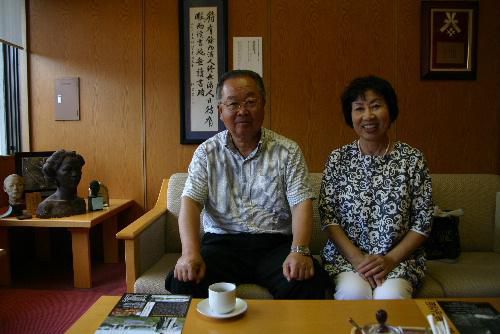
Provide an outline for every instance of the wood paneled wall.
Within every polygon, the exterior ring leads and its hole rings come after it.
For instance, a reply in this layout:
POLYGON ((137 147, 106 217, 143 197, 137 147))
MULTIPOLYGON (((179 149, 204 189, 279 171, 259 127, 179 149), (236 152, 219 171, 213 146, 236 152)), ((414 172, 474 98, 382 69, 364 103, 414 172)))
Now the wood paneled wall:
MULTIPOLYGON (((339 95, 347 83, 356 76, 370 74, 380 75, 393 83, 400 101, 400 116, 391 129, 391 136, 421 149, 427 157, 431 171, 435 173, 500 173, 500 138, 498 133, 500 117, 500 7, 496 0, 481 0, 479 20, 478 79, 473 81, 422 81, 419 76, 420 56, 420 1, 340 0, 228 0, 229 63, 232 68, 232 36, 262 36, 264 51, 264 79, 267 89, 266 126, 297 141, 303 150, 311 171, 320 172, 331 150, 355 139, 353 131, 345 125, 340 110, 339 95)), ((195 145, 180 145, 178 0, 87 1, 81 0, 29 0, 31 143, 32 150, 73 149, 82 154, 87 161, 81 186, 82 196, 89 181, 96 178, 109 185, 112 196, 132 198, 148 209, 154 204, 162 179, 173 173, 187 170, 195 145), (80 76, 81 94, 81 122, 55 122, 53 116, 55 79, 66 76, 80 76)))
POLYGON ((124 1, 108 1, 37 0, 29 2, 29 55, 31 150, 37 151, 65 149, 78 151, 86 160, 79 188, 80 196, 86 196, 90 180, 97 179, 108 185, 111 197, 135 199, 141 206, 144 201, 142 121, 143 58, 142 53, 142 0, 124 1), (55 97, 55 79, 63 77, 80 77, 80 121, 54 121, 55 97))

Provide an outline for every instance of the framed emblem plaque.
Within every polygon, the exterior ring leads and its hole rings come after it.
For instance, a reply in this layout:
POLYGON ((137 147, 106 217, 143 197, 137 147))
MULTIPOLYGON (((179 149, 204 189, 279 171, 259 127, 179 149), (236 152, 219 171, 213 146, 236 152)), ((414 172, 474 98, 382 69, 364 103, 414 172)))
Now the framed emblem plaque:
POLYGON ((479 8, 478 1, 422 1, 421 6, 421 79, 464 80, 476 80, 477 62, 477 40, 478 12, 479 8))

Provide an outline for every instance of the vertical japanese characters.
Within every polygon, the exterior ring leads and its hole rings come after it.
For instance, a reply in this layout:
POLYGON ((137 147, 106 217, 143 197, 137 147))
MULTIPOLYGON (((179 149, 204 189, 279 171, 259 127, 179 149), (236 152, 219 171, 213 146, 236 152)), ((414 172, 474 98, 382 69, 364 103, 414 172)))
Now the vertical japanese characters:
POLYGON ((218 79, 217 55, 217 7, 194 7, 190 9, 190 29, 191 87, 191 131, 217 131, 218 127, 215 91, 218 79))

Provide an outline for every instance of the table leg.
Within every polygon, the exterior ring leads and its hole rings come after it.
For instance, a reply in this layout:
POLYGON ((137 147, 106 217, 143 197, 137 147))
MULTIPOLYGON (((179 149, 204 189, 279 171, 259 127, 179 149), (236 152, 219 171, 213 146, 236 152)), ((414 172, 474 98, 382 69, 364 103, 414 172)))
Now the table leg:
POLYGON ((11 285, 10 259, 9 247, 8 232, 8 228, 0 228, 0 248, 4 250, 0 256, 0 285, 11 285))
POLYGON ((104 263, 118 263, 118 239, 116 238, 117 228, 117 214, 116 216, 111 217, 102 223, 103 238, 104 258, 104 263))
POLYGON ((91 288, 92 284, 91 269, 91 259, 90 252, 89 233, 90 229, 82 228, 68 228, 72 236, 72 247, 73 263, 74 285, 77 288, 91 288))

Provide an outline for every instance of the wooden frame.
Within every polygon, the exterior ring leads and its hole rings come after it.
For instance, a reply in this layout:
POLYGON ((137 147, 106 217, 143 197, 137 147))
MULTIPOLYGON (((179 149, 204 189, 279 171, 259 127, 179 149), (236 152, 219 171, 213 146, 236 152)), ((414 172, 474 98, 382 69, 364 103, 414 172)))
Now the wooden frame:
POLYGON ((477 63, 477 40, 478 12, 479 6, 477 1, 422 1, 421 10, 421 79, 454 79, 471 80, 476 79, 477 63))
POLYGON ((24 178, 24 192, 52 192, 56 190, 57 186, 55 182, 49 182, 44 176, 42 169, 44 163, 55 151, 43 151, 41 152, 19 152, 15 153, 15 159, 16 173, 24 178))
POLYGON ((227 71, 227 5, 226 0, 179 0, 180 22, 180 47, 181 71, 180 75, 181 81, 181 144, 198 144, 220 131, 225 129, 223 123, 218 116, 216 94, 216 87, 220 76, 227 71))
POLYGON ((155 250, 156 256, 148 254, 148 263, 155 263, 164 254, 161 250, 165 250, 164 238, 155 238, 154 240, 142 238, 142 235, 147 235, 149 228, 149 233, 158 231, 164 232, 163 226, 160 225, 157 231, 153 225, 159 224, 164 224, 164 218, 168 212, 167 203, 167 195, 169 179, 163 179, 159 194, 155 206, 133 222, 128 225, 116 234, 116 238, 124 240, 125 248, 126 282, 127 288, 127 292, 135 292, 134 287, 136 281, 142 274, 146 270, 140 253, 141 247, 141 240, 148 243, 149 247, 155 250))

